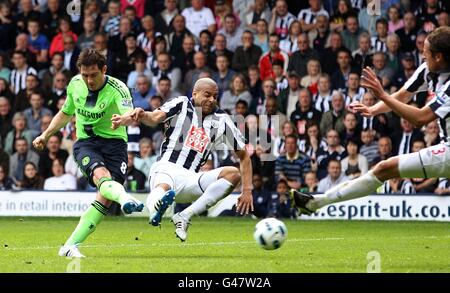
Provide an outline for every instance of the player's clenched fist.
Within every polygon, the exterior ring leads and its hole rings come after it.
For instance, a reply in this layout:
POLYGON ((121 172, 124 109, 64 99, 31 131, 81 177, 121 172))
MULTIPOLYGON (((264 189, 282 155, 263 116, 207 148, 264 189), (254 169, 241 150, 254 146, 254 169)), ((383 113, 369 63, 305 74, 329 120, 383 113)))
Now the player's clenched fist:
POLYGON ((44 148, 46 143, 46 139, 41 135, 34 139, 33 144, 34 148, 40 151, 42 151, 44 148))

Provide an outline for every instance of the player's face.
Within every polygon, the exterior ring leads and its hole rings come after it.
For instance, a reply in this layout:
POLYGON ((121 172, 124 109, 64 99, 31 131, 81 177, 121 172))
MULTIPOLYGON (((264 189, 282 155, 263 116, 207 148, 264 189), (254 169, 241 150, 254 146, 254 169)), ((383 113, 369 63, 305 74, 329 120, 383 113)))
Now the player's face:
POLYGON ((423 51, 423 57, 427 63, 428 66, 430 71, 432 72, 436 72, 440 70, 440 62, 435 58, 439 55, 437 54, 433 55, 430 49, 430 42, 429 44, 428 40, 425 40, 423 51))
POLYGON ((208 115, 212 113, 215 109, 217 105, 218 92, 218 88, 213 86, 205 86, 203 89, 197 92, 194 91, 193 94, 194 99, 194 103, 196 107, 201 107, 203 115, 208 115))
POLYGON ((80 72, 84 81, 90 90, 93 91, 97 90, 103 85, 105 77, 106 69, 106 65, 100 70, 97 65, 94 65, 90 66, 81 66, 80 68, 80 72))

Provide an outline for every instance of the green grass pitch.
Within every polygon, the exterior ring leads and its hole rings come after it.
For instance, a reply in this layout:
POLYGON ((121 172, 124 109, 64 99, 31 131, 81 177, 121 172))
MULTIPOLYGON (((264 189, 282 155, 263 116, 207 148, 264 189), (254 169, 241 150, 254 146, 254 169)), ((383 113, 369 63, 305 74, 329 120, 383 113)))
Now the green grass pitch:
POLYGON ((257 221, 249 218, 194 218, 190 228, 187 242, 181 243, 174 235, 174 228, 168 219, 164 219, 161 229, 148 225, 146 218, 107 218, 97 229, 80 249, 87 257, 74 266, 73 260, 57 256, 58 247, 64 242, 78 222, 77 218, 18 218, 0 218, 0 272, 63 272, 75 268, 82 272, 347 272, 366 272, 374 252, 379 255, 381 272, 450 272, 450 232, 448 223, 424 222, 344 221, 299 221, 285 220, 288 230, 288 239, 280 249, 266 252, 255 244, 252 236, 254 227, 257 221))

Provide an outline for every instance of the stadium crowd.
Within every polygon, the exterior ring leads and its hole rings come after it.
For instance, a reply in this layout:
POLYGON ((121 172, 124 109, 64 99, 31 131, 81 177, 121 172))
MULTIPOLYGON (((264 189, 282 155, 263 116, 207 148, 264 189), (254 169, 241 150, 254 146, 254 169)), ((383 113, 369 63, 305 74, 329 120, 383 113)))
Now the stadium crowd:
MULTIPOLYGON (((108 73, 124 81, 132 93, 134 106, 149 110, 155 109, 171 98, 181 95, 190 96, 195 81, 201 77, 212 77, 219 86, 219 106, 234 117, 243 116, 246 121, 240 127, 248 139, 247 150, 253 159, 255 215, 290 216, 289 199, 283 194, 290 188, 311 192, 324 191, 340 182, 358 177, 380 161, 395 155, 417 151, 440 141, 439 126, 436 120, 420 130, 391 112, 368 118, 347 111, 346 106, 357 100, 370 107, 378 101, 360 86, 361 69, 366 66, 372 66, 388 92, 397 91, 423 62, 421 54, 426 36, 437 27, 450 25, 450 4, 441 0, 310 0, 306 1, 262 0, 151 0, 87 0, 70 11, 73 1, 43 0, 2 0, 0 7, 0 189, 92 190, 74 160, 71 147, 76 139, 74 121, 48 140, 46 149, 41 153, 34 152, 30 142, 49 126, 52 118, 64 104, 67 84, 78 71, 76 61, 81 49, 93 47, 107 56, 108 73)), ((134 125, 128 127, 128 169, 126 187, 132 191, 145 190, 148 186, 147 177, 163 139, 163 126, 153 127, 134 125)), ((447 178, 433 179, 399 179, 385 182, 379 193, 425 193, 450 194, 450 182, 447 178)), ((230 150, 225 149, 213 153, 203 170, 237 163, 230 150)), ((432 95, 424 92, 415 96, 411 103, 421 108, 432 95)))

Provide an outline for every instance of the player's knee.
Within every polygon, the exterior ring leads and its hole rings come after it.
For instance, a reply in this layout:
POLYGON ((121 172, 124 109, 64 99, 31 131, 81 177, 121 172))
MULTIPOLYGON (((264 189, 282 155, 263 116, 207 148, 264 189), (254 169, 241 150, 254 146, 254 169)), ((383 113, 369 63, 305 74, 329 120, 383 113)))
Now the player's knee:
POLYGON ((380 162, 375 166, 373 170, 373 174, 380 180, 384 181, 385 180, 391 179, 393 176, 391 175, 393 167, 394 167, 394 161, 391 159, 387 159, 389 160, 384 160, 380 162))
POLYGON ((235 186, 237 186, 239 183, 241 178, 239 170, 235 167, 226 167, 223 171, 222 173, 224 173, 223 176, 218 176, 221 178, 223 178, 227 180, 235 186))
POLYGON ((101 178, 107 177, 111 178, 111 174, 110 173, 106 168, 102 166, 103 167, 98 167, 94 169, 92 174, 93 174, 94 179, 98 179, 97 180, 101 178))

